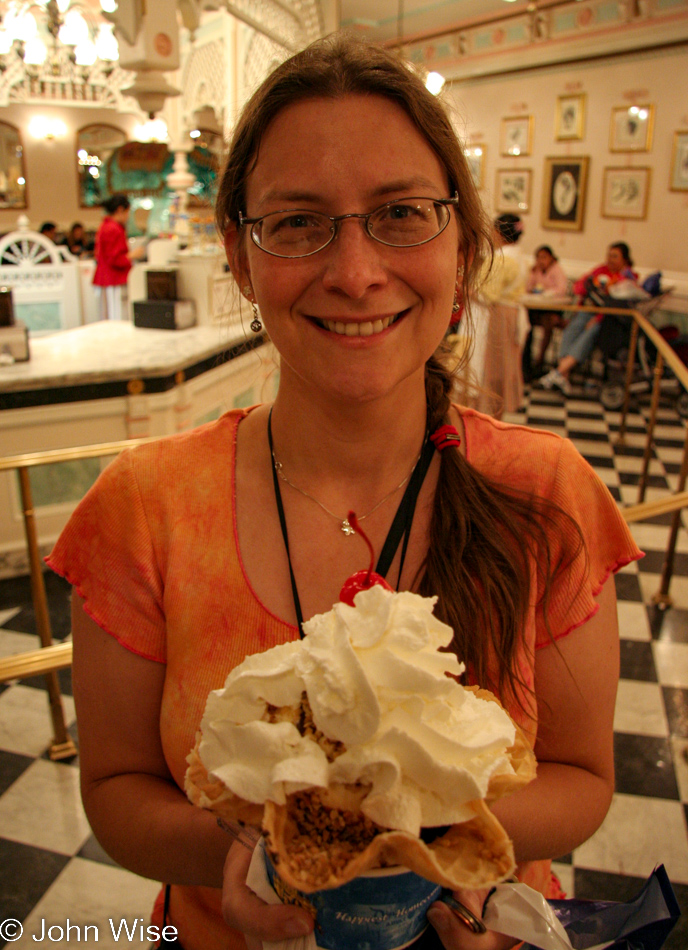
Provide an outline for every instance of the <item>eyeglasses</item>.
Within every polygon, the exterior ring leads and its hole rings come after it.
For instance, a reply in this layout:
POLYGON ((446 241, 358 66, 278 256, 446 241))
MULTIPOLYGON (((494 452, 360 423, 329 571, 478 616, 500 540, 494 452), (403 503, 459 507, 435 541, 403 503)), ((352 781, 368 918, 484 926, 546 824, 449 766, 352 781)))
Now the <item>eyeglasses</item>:
POLYGON ((368 235, 377 242, 392 247, 412 247, 424 244, 434 239, 447 227, 450 219, 449 205, 459 205, 458 191, 451 199, 438 199, 410 197, 388 202, 368 214, 356 213, 333 216, 305 209, 280 210, 257 218, 248 218, 239 213, 239 228, 249 224, 251 240, 261 249, 274 256, 284 258, 298 258, 312 255, 328 246, 335 239, 340 221, 351 218, 361 218, 368 235))

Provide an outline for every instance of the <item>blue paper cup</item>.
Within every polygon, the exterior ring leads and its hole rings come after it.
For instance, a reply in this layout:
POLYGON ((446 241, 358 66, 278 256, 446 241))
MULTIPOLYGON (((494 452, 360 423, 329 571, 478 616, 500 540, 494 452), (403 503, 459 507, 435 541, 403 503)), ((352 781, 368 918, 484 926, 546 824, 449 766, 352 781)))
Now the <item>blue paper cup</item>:
POLYGON ((303 907, 315 916, 315 935, 317 946, 322 950, 399 950, 412 944, 428 927, 426 914, 429 907, 441 895, 441 887, 402 867, 387 868, 370 871, 337 888, 305 894, 284 883, 279 877, 266 852, 265 857, 269 882, 283 902, 303 907))

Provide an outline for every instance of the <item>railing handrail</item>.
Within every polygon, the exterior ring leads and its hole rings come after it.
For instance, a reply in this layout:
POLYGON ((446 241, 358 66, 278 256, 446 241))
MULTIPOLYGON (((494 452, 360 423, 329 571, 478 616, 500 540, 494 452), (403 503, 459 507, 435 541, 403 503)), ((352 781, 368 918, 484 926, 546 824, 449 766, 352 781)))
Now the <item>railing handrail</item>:
POLYGON ((601 307, 587 304, 580 306, 576 305, 566 306, 566 310, 575 310, 579 312, 601 313, 607 315, 631 316, 660 352, 666 364, 671 368, 682 387, 688 391, 688 367, 678 356, 674 350, 648 319, 636 309, 628 308, 601 307))
POLYGON ((158 436, 132 439, 101 443, 85 446, 77 446, 72 448, 47 450, 10 456, 0 457, 0 472, 14 469, 34 467, 46 464, 78 460, 111 455, 115 455, 125 449, 157 440, 158 436))

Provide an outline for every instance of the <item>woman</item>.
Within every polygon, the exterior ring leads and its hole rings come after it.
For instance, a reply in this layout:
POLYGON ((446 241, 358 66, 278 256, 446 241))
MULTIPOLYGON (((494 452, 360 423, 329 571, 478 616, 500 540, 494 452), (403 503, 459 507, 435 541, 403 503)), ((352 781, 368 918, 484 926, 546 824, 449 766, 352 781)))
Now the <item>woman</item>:
MULTIPOLYGON (((560 346, 558 366, 540 380, 540 385, 547 389, 558 388, 567 395, 571 395, 572 389, 569 379, 571 372, 576 365, 585 361, 592 352, 600 332, 603 318, 603 314, 592 314, 583 311, 576 314, 571 320, 563 332, 560 346)), ((628 245, 622 241, 609 246, 605 263, 599 266, 579 279, 574 285, 573 292, 583 300, 593 288, 606 293, 609 287, 622 280, 637 282, 637 275, 632 269, 633 263, 628 245)))
POLYGON ((66 238, 65 243, 72 255, 80 257, 87 251, 86 238, 83 225, 76 221, 71 227, 66 238))
POLYGON ((519 302, 524 290, 523 260, 518 244, 524 231, 521 217, 512 213, 503 213, 494 220, 492 237, 495 250, 494 259, 478 289, 478 302, 473 314, 474 336, 474 351, 472 360, 480 390, 477 406, 481 411, 489 413, 499 419, 504 412, 516 412, 523 400, 523 381, 520 364, 521 345, 526 333, 526 312, 519 302))
MULTIPOLYGON (((561 312, 529 308, 528 313, 531 328, 524 345, 522 361, 524 379, 529 382, 534 376, 541 375, 545 355, 551 340, 553 328, 562 325, 561 312), (543 334, 540 342, 538 356, 533 367, 532 360, 532 349, 533 327, 538 325, 543 327, 543 334)), ((542 245, 536 250, 535 261, 526 281, 526 292, 541 294, 545 297, 565 297, 568 289, 568 278, 550 246, 542 245)))
MULTIPOLYGON (((341 522, 351 508, 363 517, 375 550, 381 550, 405 484, 429 433, 444 423, 456 426, 462 445, 434 453, 418 497, 403 564, 398 549, 387 576, 399 588, 439 594, 438 614, 455 628, 456 646, 476 681, 492 685, 531 734, 540 763, 538 779, 494 808, 514 841, 522 877, 552 894, 548 858, 567 853, 595 830, 607 811, 613 788, 612 724, 618 655, 612 570, 639 556, 611 497, 570 444, 548 433, 532 433, 450 405, 451 378, 435 355, 459 297, 467 299, 484 254, 486 228, 468 167, 445 111, 410 69, 386 51, 334 35, 280 65, 253 96, 238 123, 219 190, 217 219, 240 291, 256 307, 281 357, 280 386, 273 405, 233 411, 210 425, 136 449, 110 464, 74 515, 51 556, 51 565, 74 583, 74 690, 80 729, 83 798, 91 825, 105 848, 126 868, 172 884, 168 916, 186 950, 243 948, 312 931, 313 921, 300 907, 266 906, 244 885, 250 854, 220 831, 211 815, 189 805, 180 787, 208 693, 247 655, 298 638, 297 609, 289 574, 292 570, 303 617, 327 610, 337 601, 342 580, 365 563, 365 546, 341 522), (276 458, 287 481, 278 480, 289 540, 288 554, 279 521, 273 469, 276 458), (584 518, 589 551, 581 551, 581 532, 563 508, 584 518)), ((495 933, 475 938, 443 903, 428 913, 444 947, 504 950, 515 942, 495 933)), ((461 898, 479 914, 486 893, 462 893, 461 898)))
POLYGON ((126 226, 129 216, 130 202, 125 194, 115 194, 101 204, 106 213, 96 235, 94 253, 96 265, 93 281, 99 296, 100 319, 122 320, 126 299, 127 280, 133 261, 143 256, 143 249, 129 250, 126 234, 126 226))

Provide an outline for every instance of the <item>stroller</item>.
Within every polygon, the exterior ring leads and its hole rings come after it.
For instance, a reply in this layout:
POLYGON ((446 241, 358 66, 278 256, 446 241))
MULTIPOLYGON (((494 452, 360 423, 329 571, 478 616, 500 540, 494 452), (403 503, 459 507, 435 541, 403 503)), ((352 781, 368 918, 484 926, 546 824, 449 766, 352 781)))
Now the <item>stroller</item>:
MULTIPOLYGON (((605 314, 596 344, 596 350, 602 357, 604 369, 598 395, 601 403, 608 410, 620 410, 625 400, 625 379, 632 327, 632 320, 619 315, 605 314)), ((660 289, 661 274, 657 273, 649 276, 643 284, 644 296, 633 296, 633 289, 626 298, 602 292, 596 287, 587 288, 586 303, 607 307, 635 309, 646 317, 656 310, 671 292, 672 288, 660 289)), ((651 392, 657 349, 641 331, 638 337, 630 394, 637 395, 651 392)), ((684 418, 688 418, 688 393, 682 387, 669 368, 665 366, 660 384, 660 391, 672 400, 677 411, 684 418)), ((668 326, 657 330, 672 347, 682 361, 688 365, 688 334, 681 335, 677 327, 668 326)))

